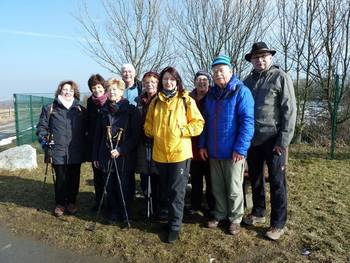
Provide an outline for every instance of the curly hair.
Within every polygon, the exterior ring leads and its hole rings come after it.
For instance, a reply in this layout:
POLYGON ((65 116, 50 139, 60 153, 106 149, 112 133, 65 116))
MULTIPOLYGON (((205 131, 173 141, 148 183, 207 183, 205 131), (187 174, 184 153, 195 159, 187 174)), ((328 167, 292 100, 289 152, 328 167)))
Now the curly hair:
POLYGON ((57 89, 55 93, 55 98, 57 98, 60 94, 62 90, 63 86, 67 84, 71 86, 74 92, 74 98, 76 98, 79 102, 80 98, 80 94, 78 85, 73 81, 71 80, 65 80, 60 82, 57 89))

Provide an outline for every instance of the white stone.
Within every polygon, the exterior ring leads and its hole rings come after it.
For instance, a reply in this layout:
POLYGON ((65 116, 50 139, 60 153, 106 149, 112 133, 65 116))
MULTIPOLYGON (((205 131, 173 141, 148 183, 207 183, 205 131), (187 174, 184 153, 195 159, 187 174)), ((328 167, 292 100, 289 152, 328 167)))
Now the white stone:
POLYGON ((23 146, 19 146, 11 148, 2 152, 0 152, 0 169, 2 169, 12 171, 19 169, 27 169, 29 170, 37 168, 37 160, 36 149, 29 145, 21 145, 23 146))

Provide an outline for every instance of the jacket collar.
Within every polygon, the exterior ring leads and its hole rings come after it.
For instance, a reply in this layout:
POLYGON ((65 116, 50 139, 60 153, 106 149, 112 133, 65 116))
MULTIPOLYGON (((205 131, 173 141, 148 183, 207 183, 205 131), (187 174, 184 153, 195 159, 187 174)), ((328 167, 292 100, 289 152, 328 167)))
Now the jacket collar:
POLYGON ((231 78, 224 89, 222 89, 215 84, 209 91, 210 94, 216 98, 221 98, 225 97, 233 92, 237 89, 237 85, 241 83, 241 81, 234 75, 233 74, 231 78))

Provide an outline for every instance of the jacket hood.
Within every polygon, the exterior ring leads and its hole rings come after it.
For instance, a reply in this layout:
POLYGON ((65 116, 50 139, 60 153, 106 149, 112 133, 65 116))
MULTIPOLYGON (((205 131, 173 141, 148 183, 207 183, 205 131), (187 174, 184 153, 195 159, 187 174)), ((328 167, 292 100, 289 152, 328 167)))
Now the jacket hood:
POLYGON ((209 91, 208 94, 215 97, 216 98, 221 98, 229 94, 230 94, 236 90, 238 84, 242 84, 242 82, 234 75, 233 74, 230 80, 227 84, 224 89, 222 89, 215 84, 209 91))

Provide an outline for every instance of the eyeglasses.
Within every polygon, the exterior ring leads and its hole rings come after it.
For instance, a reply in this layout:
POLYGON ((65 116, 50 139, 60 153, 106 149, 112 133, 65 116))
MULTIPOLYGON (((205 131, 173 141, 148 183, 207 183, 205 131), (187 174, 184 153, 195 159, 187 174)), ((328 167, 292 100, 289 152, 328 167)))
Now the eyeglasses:
POLYGON ((259 60, 261 57, 261 59, 265 59, 267 57, 272 55, 268 53, 263 53, 265 54, 261 54, 253 55, 251 58, 251 60, 259 60))

